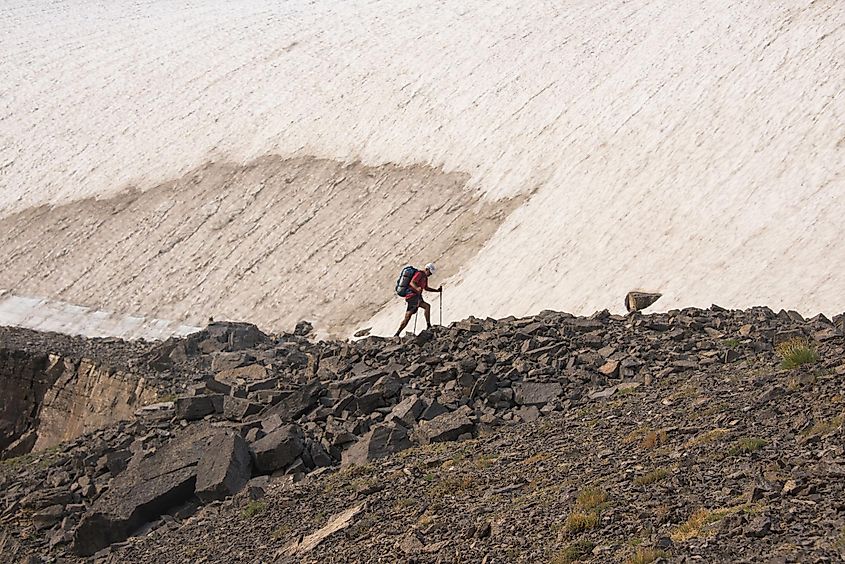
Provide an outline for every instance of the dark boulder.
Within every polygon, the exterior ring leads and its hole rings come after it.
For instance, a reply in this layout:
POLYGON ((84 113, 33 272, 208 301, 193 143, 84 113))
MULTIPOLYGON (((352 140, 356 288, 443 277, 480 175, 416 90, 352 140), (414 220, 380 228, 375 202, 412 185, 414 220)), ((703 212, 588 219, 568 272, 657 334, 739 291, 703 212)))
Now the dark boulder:
POLYGON ((185 502, 193 496, 198 463, 206 449, 209 439, 215 434, 214 430, 203 428, 166 444, 150 457, 131 462, 127 469, 116 478, 107 492, 99 498, 84 516, 74 533, 73 548, 76 553, 82 555, 91 555, 115 542, 122 541, 143 524, 156 518, 171 508, 185 502))
POLYGON ((205 452, 198 464, 195 491, 197 496, 204 502, 219 500, 237 493, 250 480, 252 463, 249 448, 243 438, 238 434, 231 432, 224 432, 212 437, 205 452))
POLYGON ((419 425, 416 431, 416 435, 421 443, 426 444, 437 442, 455 441, 462 435, 474 432, 476 426, 469 417, 471 410, 465 406, 455 411, 440 415, 429 421, 422 421, 419 425))
POLYGON ((304 441, 301 429, 296 425, 284 425, 258 440, 252 445, 254 465, 257 471, 263 473, 270 473, 286 467, 299 457, 304 448, 304 441))
POLYGON ((342 466, 357 465, 362 465, 368 462, 408 448, 412 446, 406 428, 396 422, 377 425, 347 450, 343 452, 342 466))
POLYGON ((264 418, 274 415, 278 415, 285 421, 294 421, 315 407, 319 401, 319 399, 325 390, 325 388, 321 382, 317 380, 313 380, 282 399, 280 402, 266 409, 261 413, 260 418, 264 418))
POLYGON ((518 405, 543 405, 552 401, 559 397, 562 392, 562 388, 561 384, 556 382, 552 383, 524 382, 522 383, 514 383, 513 388, 515 396, 515 400, 518 405))
POLYGON ((206 416, 222 410, 223 400, 223 396, 219 395, 202 395, 198 396, 179 397, 175 401, 175 416, 180 419, 193 420, 199 420, 206 416))

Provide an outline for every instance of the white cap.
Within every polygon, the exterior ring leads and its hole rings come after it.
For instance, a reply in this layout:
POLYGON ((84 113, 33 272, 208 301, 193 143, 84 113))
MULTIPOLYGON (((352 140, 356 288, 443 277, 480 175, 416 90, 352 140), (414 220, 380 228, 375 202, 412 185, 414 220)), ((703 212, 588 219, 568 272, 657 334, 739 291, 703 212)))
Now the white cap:
POLYGON ((434 264, 433 263, 429 263, 425 265, 425 269, 429 270, 433 275, 436 271, 436 268, 434 264))

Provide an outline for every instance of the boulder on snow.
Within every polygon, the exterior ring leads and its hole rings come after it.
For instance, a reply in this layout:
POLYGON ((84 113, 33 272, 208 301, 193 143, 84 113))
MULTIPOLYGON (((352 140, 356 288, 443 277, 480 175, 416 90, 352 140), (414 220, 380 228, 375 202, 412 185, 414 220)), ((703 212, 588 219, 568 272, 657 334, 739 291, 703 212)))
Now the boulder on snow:
POLYGON ((648 307, 657 301, 663 294, 635 291, 631 291, 626 296, 625 301, 625 305, 628 312, 639 311, 648 307))

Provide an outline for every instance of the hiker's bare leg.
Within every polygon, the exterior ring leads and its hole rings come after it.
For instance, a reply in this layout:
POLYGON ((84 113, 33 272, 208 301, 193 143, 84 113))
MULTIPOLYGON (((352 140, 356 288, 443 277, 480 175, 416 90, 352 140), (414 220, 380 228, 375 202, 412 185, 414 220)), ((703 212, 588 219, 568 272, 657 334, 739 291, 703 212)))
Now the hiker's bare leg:
POLYGON ((427 328, 431 328, 430 315, 430 304, 426 302, 422 302, 420 305, 424 310, 424 315, 427 326, 427 328))
POLYGON ((410 320, 413 315, 411 312, 406 312, 406 313, 395 335, 400 335, 402 331, 408 324, 410 320))

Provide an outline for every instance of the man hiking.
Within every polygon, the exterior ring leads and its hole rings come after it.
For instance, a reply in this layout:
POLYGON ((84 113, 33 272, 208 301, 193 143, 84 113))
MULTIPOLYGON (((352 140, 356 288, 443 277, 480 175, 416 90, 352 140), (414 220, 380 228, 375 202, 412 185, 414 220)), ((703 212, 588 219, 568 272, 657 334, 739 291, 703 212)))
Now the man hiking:
POLYGON ((430 304, 425 302, 422 295, 423 291, 438 292, 442 292, 442 286, 435 289, 428 286, 428 278, 435 273, 436 267, 432 262, 425 265, 424 270, 417 271, 410 280, 404 297, 407 302, 406 312, 403 321, 394 336, 400 336, 401 332, 407 325, 413 315, 415 315, 420 307, 424 310, 424 315, 427 326, 427 330, 431 328, 430 315, 430 304))

